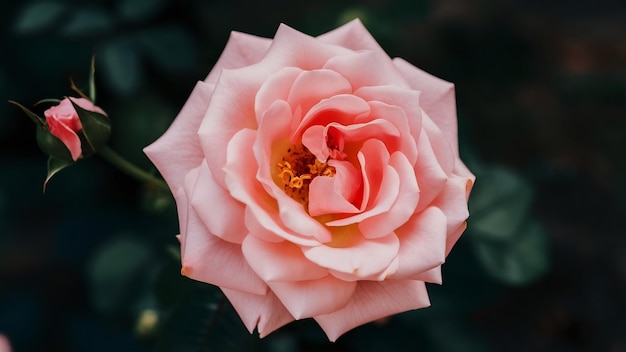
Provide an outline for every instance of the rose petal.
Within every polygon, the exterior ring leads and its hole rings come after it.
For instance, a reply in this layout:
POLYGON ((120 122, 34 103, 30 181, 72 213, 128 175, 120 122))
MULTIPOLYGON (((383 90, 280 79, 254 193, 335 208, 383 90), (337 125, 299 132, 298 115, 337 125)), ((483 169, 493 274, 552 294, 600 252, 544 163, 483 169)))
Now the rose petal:
POLYGON ((257 120, 257 124, 261 125, 261 120, 266 111, 277 101, 287 101, 290 92, 294 82, 302 72, 301 69, 294 67, 285 67, 267 78, 258 91, 255 98, 255 113, 257 120))
MULTIPOLYGON (((371 87, 362 87, 355 91, 354 95, 359 96, 373 106, 373 102, 383 103, 391 107, 397 107, 403 110, 406 117, 406 122, 409 126, 408 130, 399 129, 413 136, 414 140, 418 138, 422 129, 422 108, 420 104, 421 96, 421 92, 413 90, 392 86, 373 86, 371 87)), ((383 107, 379 105, 378 108, 382 109, 383 107)), ((363 122, 358 119, 357 122, 363 122)), ((400 127, 402 125, 396 124, 400 127)))
POLYGON ((432 205, 440 208, 446 216, 447 220, 447 228, 448 234, 453 234, 464 224, 469 215, 466 196, 466 189, 468 181, 467 177, 453 176, 448 179, 442 191, 432 203, 432 205))
POLYGON ((307 71, 301 72, 294 82, 289 93, 288 100, 289 105, 294 109, 299 106, 305 111, 309 111, 312 106, 319 103, 323 99, 342 94, 348 94, 352 92, 353 88, 350 81, 338 73, 331 70, 323 69, 307 71))
POLYGON ((430 143, 430 139, 425 131, 422 131, 417 142, 418 144, 419 155, 415 167, 415 173, 420 191, 420 198, 415 213, 422 211, 427 207, 430 206, 432 202, 441 192, 446 183, 448 176, 439 163, 430 143))
POLYGON ((227 241, 240 244, 248 233, 247 229, 242 221, 245 209, 244 205, 232 198, 228 192, 216 183, 205 160, 199 168, 198 180, 191 194, 191 204, 196 213, 210 232, 215 235, 227 241))
POLYGON ((355 327, 399 312, 426 307, 430 305, 424 282, 408 280, 387 280, 382 282, 372 281, 360 281, 354 294, 348 304, 342 309, 332 313, 315 317, 316 320, 331 341, 335 341, 340 335, 355 327))
POLYGON ((364 219, 380 214, 389 210, 398 196, 400 179, 396 170, 388 164, 390 157, 383 143, 378 140, 370 139, 365 142, 358 155, 362 170, 364 184, 364 188, 363 202, 361 208, 367 209, 360 213, 326 223, 327 226, 344 226, 360 222, 364 219))
POLYGON ((345 55, 335 56, 327 61, 323 67, 337 72, 346 78, 352 86, 354 91, 363 86, 387 86, 387 85, 405 88, 409 87, 391 60, 384 52, 371 50, 365 50, 345 55), (367 72, 367 74, 362 73, 367 72))
POLYGON ((316 280, 296 281, 290 281, 284 282, 274 281, 267 283, 270 287, 292 315, 297 319, 301 319, 329 313, 333 312, 345 306, 349 301, 355 290, 357 283, 340 280, 331 275, 316 280))
MULTIPOLYGON (((185 176, 191 169, 199 166, 204 158, 197 135, 197 131, 208 105, 209 100, 213 92, 214 85, 198 81, 189 98, 176 118, 165 134, 143 150, 158 169, 174 193, 177 188, 183 185, 185 176)), ((179 206, 184 205, 177 200, 179 206)))
POLYGON ((330 269, 332 274, 339 277, 344 280, 357 280, 361 278, 370 277, 380 273, 386 269, 397 255, 399 248, 399 241, 396 235, 392 233, 386 236, 370 240, 363 238, 355 225, 341 229, 341 228, 334 232, 334 241, 328 245, 321 245, 314 247, 307 247, 303 248, 304 255, 310 260, 320 266, 330 269), (342 234, 338 231, 346 231, 342 234), (343 245, 340 247, 336 246, 339 244, 343 245))
POLYGON ((398 70, 404 75, 407 82, 412 88, 421 92, 421 104, 424 111, 432 118, 434 122, 443 132, 446 137, 450 142, 456 157, 458 157, 458 144, 457 119, 455 97, 453 84, 433 76, 426 72, 417 68, 401 58, 395 58, 393 61, 398 70))
POLYGON ((355 51, 367 49, 381 51, 379 52, 384 52, 380 46, 364 26, 361 21, 357 18, 331 31, 316 37, 321 40, 348 48, 355 51))
POLYGON ((355 119, 362 115, 369 115, 370 109, 369 105, 361 98, 351 95, 341 94, 321 101, 310 109, 303 118, 296 131, 294 131, 290 137, 291 144, 295 144, 301 137, 302 133, 312 125, 326 125, 330 123, 335 123, 345 125, 351 124, 355 119))
POLYGON ((241 318, 249 332, 252 333, 257 326, 260 338, 264 337, 277 329, 294 320, 294 319, 284 306, 278 299, 273 292, 269 291, 264 295, 260 295, 224 288, 220 288, 231 303, 241 318))
POLYGON ((446 254, 447 220, 443 212, 437 207, 431 206, 413 217, 405 224, 396 230, 396 232, 400 240, 400 249, 398 254, 399 260, 399 266, 397 271, 391 277, 395 279, 401 279, 414 278, 419 274, 439 266, 444 263, 446 254))
MULTIPOLYGON (((390 153, 397 151, 401 151, 406 157, 411 165, 415 164, 418 156, 418 151, 416 139, 411 134, 411 125, 409 122, 409 118, 404 109, 397 106, 393 106, 379 101, 368 101, 371 109, 371 116, 378 116, 394 127, 395 133, 389 135, 396 138, 385 138, 384 141, 386 146, 390 153)), ((361 119, 358 119, 354 122, 361 122, 361 119)))
POLYGON ((298 67, 304 70, 320 69, 328 59, 335 56, 350 53, 350 50, 343 47, 325 42, 300 32, 282 23, 278 29, 268 52, 262 61, 272 62, 278 67, 298 67))
POLYGON ((362 220, 359 224, 359 229, 365 238, 369 239, 383 236, 390 233, 410 219, 418 203, 419 197, 419 190, 412 167, 406 157, 400 152, 393 153, 389 160, 389 165, 395 169, 400 178, 399 184, 398 195, 390 209, 385 212, 362 220))
POLYGON ((362 188, 361 173, 351 163, 346 161, 330 160, 329 165, 335 168, 335 173, 334 177, 315 177, 311 182, 309 186, 309 215, 316 216, 327 214, 356 213, 360 211, 354 204, 358 201, 358 192, 362 188))
POLYGON ((50 133, 54 136, 58 138, 66 147, 70 153, 73 160, 76 161, 80 156, 82 154, 81 143, 80 139, 76 133, 61 120, 53 116, 47 116, 46 119, 50 133))
POLYGON ((426 113, 423 114, 422 126, 429 138, 429 143, 436 157, 438 162, 442 169, 447 175, 452 175, 455 163, 458 158, 452 148, 451 141, 447 139, 443 132, 434 123, 426 113))
MULTIPOLYGON (((184 249, 181 253, 182 261, 182 274, 192 279, 242 291, 260 294, 264 294, 268 287, 254 272, 247 263, 241 251, 241 246, 221 239, 211 234, 204 225, 194 210, 190 206, 187 210, 187 219, 184 237, 184 249)), ((185 179, 185 190, 189 199, 197 180, 198 170, 192 170, 185 179)))
POLYGON ((272 40, 268 38, 264 38, 239 32, 232 31, 226 45, 215 65, 205 80, 208 83, 216 83, 221 73, 222 69, 234 69, 254 64, 260 61, 267 51, 271 44, 272 40))
POLYGON ((276 243, 267 242, 259 239, 254 236, 247 236, 242 245, 242 250, 246 259, 255 272, 266 282, 273 281, 296 281, 321 279, 329 274, 328 269, 319 266, 309 261, 303 254, 299 246, 287 241, 276 243))

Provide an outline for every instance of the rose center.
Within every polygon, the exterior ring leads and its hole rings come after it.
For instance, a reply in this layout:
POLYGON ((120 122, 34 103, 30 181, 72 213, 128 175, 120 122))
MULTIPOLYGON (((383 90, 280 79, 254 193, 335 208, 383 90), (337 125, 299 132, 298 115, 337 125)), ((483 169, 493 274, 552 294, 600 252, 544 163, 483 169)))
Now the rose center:
POLYGON ((311 182, 315 177, 320 176, 333 177, 335 174, 335 168, 324 162, 319 161, 306 147, 299 145, 289 147, 279 163, 276 164, 278 186, 282 187, 286 194, 306 207, 308 206, 309 196, 309 186, 311 182))

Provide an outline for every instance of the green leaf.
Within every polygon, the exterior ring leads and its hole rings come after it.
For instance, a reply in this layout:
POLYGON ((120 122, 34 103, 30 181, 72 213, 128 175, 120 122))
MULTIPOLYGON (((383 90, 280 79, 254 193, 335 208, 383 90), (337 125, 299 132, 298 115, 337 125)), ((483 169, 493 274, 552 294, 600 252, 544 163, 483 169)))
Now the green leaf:
POLYGON ((28 109, 16 101, 10 100, 8 102, 17 106, 28 116, 37 124, 43 128, 47 128, 47 124, 44 119, 39 116, 28 109))
MULTIPOLYGON (((108 117, 102 114, 84 109, 75 103, 70 99, 74 108, 75 108, 77 112, 82 125, 82 133, 88 145, 94 153, 96 152, 106 145, 111 133, 111 125, 108 117)), ((85 149, 83 146, 83 154, 85 154, 85 149)))
POLYGON ((49 157, 47 165, 47 175, 43 185, 43 192, 45 193, 47 185, 51 178, 63 169, 73 164, 73 162, 52 157, 49 157))
POLYGON ((65 4, 56 2, 36 2, 25 6, 17 19, 15 26, 15 30, 20 33, 30 33, 48 28, 56 24, 65 10, 65 4))
POLYGON ((512 241, 505 242, 499 241, 478 241, 475 243, 477 254, 490 274, 504 282, 514 285, 522 285, 533 281, 541 276, 547 271, 549 266, 548 259, 548 250, 546 234, 543 228, 539 222, 535 220, 529 220, 524 225, 515 235, 512 241))

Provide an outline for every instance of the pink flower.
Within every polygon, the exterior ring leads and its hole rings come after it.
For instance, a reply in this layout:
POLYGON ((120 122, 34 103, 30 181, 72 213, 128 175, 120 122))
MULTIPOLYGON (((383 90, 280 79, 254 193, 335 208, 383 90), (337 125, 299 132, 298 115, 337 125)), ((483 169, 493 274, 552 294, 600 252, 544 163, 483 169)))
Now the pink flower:
POLYGON ((390 59, 358 19, 315 39, 281 24, 273 40, 233 32, 221 57, 204 82, 198 82, 185 106, 166 134, 145 150, 170 185, 178 206, 183 274, 193 279, 220 286, 250 331, 257 327, 261 338, 294 319, 314 318, 332 341, 356 326, 400 312, 430 305, 424 282, 441 283, 441 265, 466 226, 467 201, 474 177, 459 158, 454 90, 453 85, 425 73, 402 59, 390 59))
MULTIPOLYGON (((72 158, 75 162, 82 153, 80 138, 77 133, 81 131, 82 127, 79 117, 69 98, 65 98, 59 104, 44 111, 44 115, 46 119, 50 133, 61 140, 70 152, 72 158)), ((71 98, 74 103, 86 110, 95 112, 106 115, 104 111, 93 104, 90 100, 82 98, 71 98)))

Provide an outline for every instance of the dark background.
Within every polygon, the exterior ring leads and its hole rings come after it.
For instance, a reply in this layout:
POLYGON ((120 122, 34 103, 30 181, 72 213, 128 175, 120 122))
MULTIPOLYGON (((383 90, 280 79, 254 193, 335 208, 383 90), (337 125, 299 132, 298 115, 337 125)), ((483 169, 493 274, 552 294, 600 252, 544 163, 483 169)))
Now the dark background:
POLYGON ((626 237, 624 231, 626 176, 626 2, 615 0, 581 1, 491 0, 315 1, 203 1, 199 0, 35 1, 5 1, 0 4, 0 101, 15 100, 30 107, 40 99, 71 95, 69 77, 86 89, 91 55, 96 54, 97 103, 108 112, 114 126, 110 145, 130 160, 147 169, 151 166, 140 150, 167 129, 197 80, 205 78, 233 30, 271 37, 281 21, 314 36, 358 16, 391 57, 400 56, 419 67, 456 84, 462 155, 478 178, 471 201, 469 227, 444 266, 444 286, 430 286, 433 307, 358 328, 330 345, 312 321, 293 323, 261 341, 251 338, 236 319, 216 324, 227 333, 212 336, 200 325, 201 341, 195 345, 199 321, 215 313, 215 291, 177 276, 175 208, 168 195, 128 178, 98 158, 87 159, 55 176, 44 195, 41 188, 46 171, 46 156, 36 147, 33 124, 16 106, 0 102, 0 332, 10 337, 15 351, 76 351, 237 350, 237 336, 243 336, 246 350, 285 351, 626 351, 626 237), (174 349, 177 340, 196 347, 174 349))

